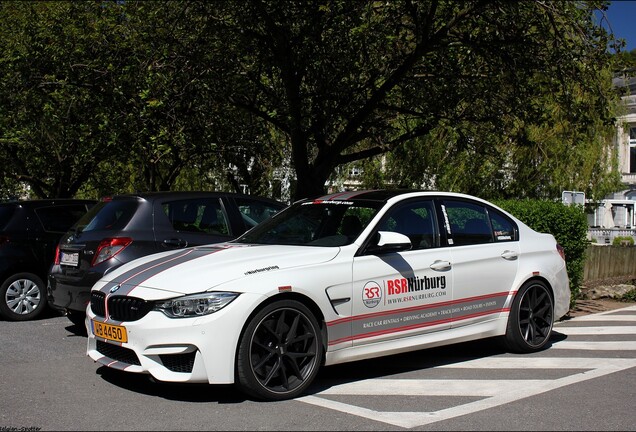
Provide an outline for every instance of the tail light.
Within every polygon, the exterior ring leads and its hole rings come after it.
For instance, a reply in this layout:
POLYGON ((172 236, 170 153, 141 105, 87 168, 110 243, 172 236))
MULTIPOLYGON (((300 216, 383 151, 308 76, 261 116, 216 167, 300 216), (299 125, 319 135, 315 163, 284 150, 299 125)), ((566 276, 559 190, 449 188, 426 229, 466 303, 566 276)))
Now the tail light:
POLYGON ((54 262, 54 265, 60 265, 60 252, 59 243, 56 247, 54 262))
POLYGON ((564 248, 561 245, 557 244, 556 247, 559 254, 565 262, 565 260, 566 260, 564 248))
POLYGON ((92 261, 91 266, 97 265, 115 256, 125 249, 128 245, 132 243, 132 238, 124 237, 118 238, 107 238, 102 240, 99 245, 96 251, 94 259, 92 261))

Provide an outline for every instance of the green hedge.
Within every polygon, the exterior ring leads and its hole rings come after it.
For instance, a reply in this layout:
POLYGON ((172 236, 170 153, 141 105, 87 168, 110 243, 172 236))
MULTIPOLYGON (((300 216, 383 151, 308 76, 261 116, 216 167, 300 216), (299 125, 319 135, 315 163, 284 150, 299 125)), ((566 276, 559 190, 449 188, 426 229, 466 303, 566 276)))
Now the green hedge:
POLYGON ((509 212, 535 230, 541 232, 552 234, 560 245, 564 248, 571 292, 571 306, 573 306, 580 293, 580 290, 584 275, 584 267, 587 246, 591 243, 587 240, 587 219, 582 206, 578 205, 565 205, 559 202, 532 200, 501 200, 493 202, 509 212))
POLYGON ((627 245, 630 246, 634 246, 634 239, 630 236, 618 236, 613 239, 612 244, 615 246, 623 246, 627 245))

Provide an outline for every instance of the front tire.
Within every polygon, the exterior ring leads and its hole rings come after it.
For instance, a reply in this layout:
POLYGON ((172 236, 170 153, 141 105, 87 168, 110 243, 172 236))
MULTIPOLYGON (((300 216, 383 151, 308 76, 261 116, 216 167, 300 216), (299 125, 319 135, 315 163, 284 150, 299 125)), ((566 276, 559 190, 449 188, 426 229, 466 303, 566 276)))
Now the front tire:
POLYGON ((506 346, 510 351, 518 353, 527 353, 541 350, 547 343, 551 334, 554 317, 554 306, 552 296, 548 287, 542 281, 530 281, 521 288, 515 298, 511 309, 504 341, 506 346))
POLYGON ((300 302, 293 300, 283 300, 268 305, 253 317, 246 328, 240 342, 237 357, 237 372, 238 384, 244 392, 258 399, 265 400, 281 400, 293 398, 303 393, 315 378, 321 365, 324 352, 319 324, 309 309, 300 302))
POLYGON ((0 315, 12 321, 24 321, 33 319, 40 315, 45 308, 47 304, 45 286, 41 278, 31 273, 18 273, 8 278, 0 287, 0 315))

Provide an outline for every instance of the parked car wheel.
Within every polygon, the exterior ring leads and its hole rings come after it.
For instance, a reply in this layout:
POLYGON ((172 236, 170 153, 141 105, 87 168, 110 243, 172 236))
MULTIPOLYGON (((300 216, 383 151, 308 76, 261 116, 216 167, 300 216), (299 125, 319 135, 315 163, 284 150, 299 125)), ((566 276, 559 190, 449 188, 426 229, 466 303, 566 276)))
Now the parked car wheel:
POLYGON ((547 286, 541 281, 533 280, 521 287, 514 300, 511 310, 506 332, 504 339, 507 347, 510 351, 522 353, 537 351, 543 348, 549 340, 553 323, 554 306, 551 293, 547 286))
POLYGON ((278 400, 293 398, 301 394, 311 383, 317 374, 321 365, 324 350, 320 337, 319 324, 309 309, 299 302, 287 300, 268 305, 251 320, 244 333, 239 348, 237 362, 238 382, 245 392, 259 399, 278 400))
POLYGON ((18 273, 6 279, 0 288, 0 313, 6 318, 13 321, 23 321, 32 319, 38 316, 44 309, 46 305, 46 297, 45 286, 41 278, 31 273, 18 273))

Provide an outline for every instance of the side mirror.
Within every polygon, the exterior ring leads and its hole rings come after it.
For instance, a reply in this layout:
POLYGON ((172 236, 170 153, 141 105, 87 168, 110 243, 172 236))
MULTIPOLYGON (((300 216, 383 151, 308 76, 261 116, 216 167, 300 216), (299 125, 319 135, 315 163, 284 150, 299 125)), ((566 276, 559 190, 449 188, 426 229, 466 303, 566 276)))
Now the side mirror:
POLYGON ((406 236, 400 233, 384 231, 378 231, 375 244, 371 244, 369 248, 369 252, 378 253, 398 252, 401 251, 410 250, 412 246, 410 239, 406 236))

